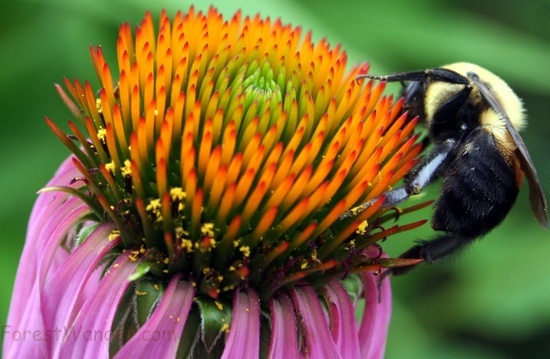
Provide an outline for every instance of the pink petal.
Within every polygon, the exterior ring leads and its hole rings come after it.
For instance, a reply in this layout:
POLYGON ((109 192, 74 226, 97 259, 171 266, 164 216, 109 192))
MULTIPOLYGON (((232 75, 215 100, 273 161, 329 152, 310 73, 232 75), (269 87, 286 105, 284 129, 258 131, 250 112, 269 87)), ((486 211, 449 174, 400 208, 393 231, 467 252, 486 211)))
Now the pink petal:
POLYGON ((311 358, 342 358, 332 337, 328 323, 320 301, 314 289, 308 286, 297 287, 290 291, 293 302, 301 322, 307 348, 307 356, 311 358))
POLYGON ((45 326, 47 328, 64 328, 69 326, 73 321, 87 299, 84 289, 92 276, 93 280, 91 284, 96 288, 99 284, 99 276, 93 276, 94 272, 99 275, 102 269, 97 267, 103 258, 120 240, 109 241, 108 237, 114 228, 114 224, 104 224, 93 231, 68 259, 47 281, 42 292, 42 304, 45 326))
POLYGON ((181 276, 174 276, 171 280, 158 306, 147 321, 116 355, 115 358, 175 358, 177 353, 179 343, 194 297, 195 291, 192 285, 188 282, 180 280, 181 276))
POLYGON ((363 358, 374 359, 383 358, 385 350, 387 336, 391 315, 391 306, 392 302, 390 282, 389 277, 384 278, 379 275, 377 276, 371 273, 364 273, 363 277, 365 296, 365 307, 359 331, 359 340, 362 346, 361 351, 363 358), (382 277, 383 279, 382 283, 379 282, 382 277))
POLYGON ((357 334, 357 327, 355 317, 355 308, 347 292, 339 281, 333 281, 325 286, 327 298, 329 302, 329 309, 331 329, 337 347, 343 358, 361 358, 359 341, 357 334))
POLYGON ((53 356, 65 358, 109 358, 109 344, 112 322, 121 299, 126 291, 130 284, 129 276, 134 273, 138 263, 129 258, 131 254, 127 251, 121 255, 108 271, 99 284, 97 290, 83 306, 72 325, 61 333, 66 335, 55 349, 53 356))
POLYGON ((45 336, 46 331, 42 320, 40 304, 40 295, 38 283, 39 282, 35 281, 28 298, 24 301, 26 306, 24 311, 20 315, 15 323, 10 312, 10 320, 4 329, 4 335, 3 358, 45 358, 49 357, 49 353, 45 336))
POLYGON ((13 295, 12 296, 12 304, 7 324, 12 331, 30 333, 34 336, 41 336, 41 340, 25 340, 25 338, 17 340, 17 336, 6 335, 4 346, 4 355, 21 350, 34 350, 33 347, 40 348, 35 350, 50 352, 47 348, 51 336, 46 336, 46 329, 52 329, 42 316, 43 313, 53 315, 55 311, 51 312, 45 311, 41 301, 44 283, 52 268, 55 261, 69 256, 66 250, 61 247, 60 243, 65 237, 76 220, 90 212, 78 198, 71 198, 66 201, 64 205, 51 215, 51 220, 45 224, 42 232, 35 238, 29 237, 19 268, 13 295), (29 272, 28 268, 36 268, 34 273, 29 272), (26 250, 34 246, 41 251, 34 249, 26 250), (28 348, 11 348, 24 346, 28 348), (30 282, 33 287, 28 287, 30 282), (31 258, 32 254, 36 258, 31 258))
MULTIPOLYGON (((46 276, 69 255, 66 250, 58 247, 64 236, 58 238, 52 237, 55 232, 66 234, 75 220, 90 212, 82 201, 65 193, 58 192, 40 194, 33 209, 29 223, 26 242, 21 259, 14 287, 7 324, 8 330, 12 330, 12 334, 5 334, 3 351, 4 357, 15 356, 19 351, 43 353, 42 357, 48 353, 46 348, 50 333, 44 330, 41 302, 41 292, 46 276), (17 333, 27 333, 24 337, 19 337, 17 333)), ((48 186, 59 185, 70 185, 71 180, 80 175, 69 158, 60 167, 48 186)))
POLYGON ((303 358, 303 356, 299 351, 297 336, 297 320, 292 303, 286 294, 282 293, 270 300, 271 326, 271 340, 268 358, 286 358, 288 359, 303 358))
POLYGON ((222 357, 227 359, 232 358, 255 358, 259 357, 260 325, 260 304, 258 296, 251 288, 245 291, 235 292, 232 320, 230 330, 222 357))

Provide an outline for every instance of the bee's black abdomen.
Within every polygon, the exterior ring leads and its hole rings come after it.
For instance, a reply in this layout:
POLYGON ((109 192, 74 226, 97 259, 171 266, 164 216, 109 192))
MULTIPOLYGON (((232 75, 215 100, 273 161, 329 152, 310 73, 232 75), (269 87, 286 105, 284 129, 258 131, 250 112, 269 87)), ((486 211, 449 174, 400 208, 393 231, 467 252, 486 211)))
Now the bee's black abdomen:
POLYGON ((483 129, 478 129, 468 136, 449 165, 444 178, 441 197, 437 202, 432 224, 433 229, 471 237, 477 237, 486 234, 503 221, 510 210, 516 199, 519 190, 516 182, 515 173, 496 146, 496 141, 491 133, 483 129))

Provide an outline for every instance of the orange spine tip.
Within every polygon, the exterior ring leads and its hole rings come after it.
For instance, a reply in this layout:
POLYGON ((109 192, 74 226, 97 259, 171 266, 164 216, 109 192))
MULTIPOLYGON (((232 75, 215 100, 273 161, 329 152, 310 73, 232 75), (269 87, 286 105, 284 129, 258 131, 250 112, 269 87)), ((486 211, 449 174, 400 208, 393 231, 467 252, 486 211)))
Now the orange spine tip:
POLYGON ((300 220, 305 217, 309 214, 307 211, 309 204, 310 198, 306 197, 299 202, 280 222, 278 227, 278 231, 282 233, 286 232, 300 220))
POLYGON ((278 207, 272 207, 265 211, 262 215, 251 235, 252 238, 261 238, 265 234, 266 234, 274 222, 278 212, 278 207))
MULTIPOLYGON (((217 207, 226 185, 227 171, 227 166, 221 166, 217 172, 214 180, 211 187, 208 206, 211 208, 217 208, 217 207)), ((205 184, 205 189, 209 189, 208 188, 205 184)))
POLYGON ((233 206, 236 190, 236 184, 230 184, 223 193, 216 217, 216 225, 221 226, 225 223, 228 215, 230 211, 233 206))
MULTIPOLYGON (((291 174, 283 180, 280 185, 276 186, 274 192, 273 192, 265 206, 268 208, 273 207, 279 206, 283 200, 285 200, 286 195, 291 188, 294 183, 296 176, 293 174, 291 174)), ((272 189, 274 184, 272 183, 272 189)))

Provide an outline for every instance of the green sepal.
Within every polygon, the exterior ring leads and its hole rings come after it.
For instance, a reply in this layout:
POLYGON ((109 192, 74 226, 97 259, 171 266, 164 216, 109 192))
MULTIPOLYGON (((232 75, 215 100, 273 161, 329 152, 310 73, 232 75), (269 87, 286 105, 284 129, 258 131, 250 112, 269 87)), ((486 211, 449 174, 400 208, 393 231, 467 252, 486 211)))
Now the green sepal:
POLYGON ((146 323, 154 311, 164 294, 165 290, 164 284, 160 282, 154 282, 151 280, 135 281, 135 305, 136 309, 135 313, 135 317, 140 327, 146 323))
POLYGON ((98 227, 102 225, 102 223, 94 223, 92 224, 87 226, 83 226, 79 231, 77 236, 76 239, 78 245, 82 244, 92 232, 96 230, 98 227))
POLYGON ((201 319, 199 315, 197 306, 194 304, 190 311, 186 320, 184 329, 181 335, 176 358, 188 358, 193 357, 193 354, 197 345, 200 331, 201 319))
POLYGON ((134 295, 134 289, 131 285, 125 292, 123 297, 120 302, 115 313, 115 317, 112 324, 109 349, 110 357, 113 357, 132 337, 136 333, 138 329, 136 322, 132 314, 133 310, 132 304, 134 295))
POLYGON ((345 279, 339 280, 355 305, 361 298, 363 291, 364 287, 362 277, 358 274, 349 274, 345 279))
POLYGON ((210 298, 196 298, 199 306, 201 318, 202 339, 208 352, 213 348, 217 341, 227 330, 231 324, 232 312, 232 306, 230 303, 210 298))
POLYGON ((150 264, 146 262, 142 262, 138 264, 138 265, 135 272, 129 277, 130 281, 136 281, 140 279, 148 273, 150 272, 151 268, 150 264))

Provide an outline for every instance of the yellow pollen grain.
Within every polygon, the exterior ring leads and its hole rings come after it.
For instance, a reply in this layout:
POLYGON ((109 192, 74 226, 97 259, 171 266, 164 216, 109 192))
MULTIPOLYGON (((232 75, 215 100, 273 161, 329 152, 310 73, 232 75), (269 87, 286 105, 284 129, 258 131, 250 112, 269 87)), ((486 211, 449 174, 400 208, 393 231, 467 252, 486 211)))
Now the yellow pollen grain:
POLYGON ((364 221, 360 223, 356 231, 356 233, 362 235, 366 233, 366 229, 368 228, 368 222, 369 221, 365 220, 364 221))
POLYGON ((154 288, 157 290, 161 289, 160 288, 158 284, 154 284, 154 288))
POLYGON ((306 262, 305 262, 301 264, 301 268, 302 270, 307 268, 308 267, 308 263, 306 262))
POLYGON ((137 290, 135 290, 135 294, 139 296, 143 296, 149 294, 146 292, 141 292, 137 290))
POLYGON ((109 241, 113 241, 114 240, 120 236, 120 231, 117 229, 115 229, 109 234, 108 239, 109 241))
POLYGON ((115 169, 115 165, 114 162, 110 162, 106 164, 105 165, 105 169, 107 170, 113 174, 114 174, 115 169))
POLYGON ((182 249, 186 250, 187 253, 193 252, 193 243, 191 240, 187 239, 182 239, 181 244, 182 249))
POLYGON ((230 329, 230 326, 226 323, 224 323, 221 328, 222 331, 226 333, 229 333, 230 329))
POLYGON ((113 268, 118 268, 119 264, 115 264, 114 263, 113 268))
POLYGON ((149 204, 147 205, 146 210, 154 214, 157 222, 162 222, 163 216, 162 218, 161 205, 161 200, 159 199, 153 199, 155 200, 151 200, 149 204))
POLYGON ((102 102, 100 98, 97 98, 96 101, 96 108, 98 113, 102 113, 103 112, 102 109, 102 102))
POLYGON ((160 209, 161 207, 161 200, 159 199, 153 199, 155 200, 151 200, 149 204, 147 205, 146 210, 149 211, 154 212, 160 209))
POLYGON ((101 142, 105 144, 106 142, 106 130, 102 127, 100 126, 97 131, 97 138, 102 141, 101 142))
POLYGON ((175 187, 170 189, 170 195, 173 201, 174 200, 175 201, 176 200, 181 201, 187 197, 186 193, 185 193, 181 187, 175 187))
POLYGON ((201 232, 204 236, 213 237, 215 235, 213 230, 214 228, 214 224, 210 222, 202 224, 201 228, 201 232))
POLYGON ((211 272, 211 269, 208 267, 207 267, 203 269, 203 274, 207 274, 211 272))
POLYGON ((217 301, 214 302, 218 309, 221 311, 223 310, 223 307, 222 303, 221 303, 217 301))
POLYGON ((124 165, 125 166, 121 167, 121 171, 124 176, 131 176, 132 171, 131 170, 131 161, 127 159, 127 160, 124 161, 124 165))
POLYGON ((170 258, 168 257, 166 257, 163 261, 164 264, 168 264, 170 262, 170 258))
POLYGON ((238 249, 243 253, 243 254, 245 257, 249 257, 250 255, 250 247, 248 246, 243 246, 238 249))

